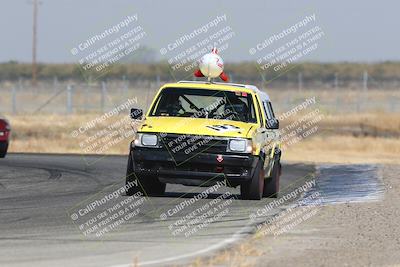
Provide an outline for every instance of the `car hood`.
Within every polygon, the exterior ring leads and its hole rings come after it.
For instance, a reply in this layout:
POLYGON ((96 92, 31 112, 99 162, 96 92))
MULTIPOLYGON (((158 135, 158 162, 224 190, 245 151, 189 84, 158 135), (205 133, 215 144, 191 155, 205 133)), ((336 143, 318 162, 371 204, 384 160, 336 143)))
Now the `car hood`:
POLYGON ((253 132, 254 132, 256 124, 252 123, 246 123, 237 121, 197 118, 162 117, 147 117, 137 131, 142 132, 169 133, 178 134, 205 135, 209 136, 232 137, 251 138, 253 132))

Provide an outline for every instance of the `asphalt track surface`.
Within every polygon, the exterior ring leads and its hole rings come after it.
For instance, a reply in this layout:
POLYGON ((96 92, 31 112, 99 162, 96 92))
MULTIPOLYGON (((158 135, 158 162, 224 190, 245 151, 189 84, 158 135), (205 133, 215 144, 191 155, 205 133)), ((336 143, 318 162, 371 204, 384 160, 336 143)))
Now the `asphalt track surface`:
MULTIPOLYGON (((84 226, 90 218, 105 218, 111 214, 100 216, 107 210, 105 205, 78 218, 70 219, 95 199, 101 199, 124 185, 127 156, 93 156, 37 154, 10 154, 0 162, 0 266, 128 266, 136 262, 141 266, 161 266, 187 263, 198 257, 209 255, 220 249, 238 242, 254 232, 257 224, 266 220, 267 217, 278 213, 282 207, 275 208, 251 221, 248 216, 274 200, 268 197, 260 201, 245 201, 239 199, 239 190, 222 187, 205 198, 200 199, 173 214, 167 212, 176 209, 181 203, 191 199, 206 188, 177 185, 168 185, 166 195, 159 197, 149 197, 142 203, 135 202, 134 210, 130 210, 131 217, 123 223, 99 236, 95 235, 96 231, 85 235, 85 231, 95 224, 84 226), (214 205, 216 198, 227 204, 210 217, 217 218, 185 237, 185 231, 177 231, 180 219, 185 218, 197 210, 214 205), (227 195, 234 198, 229 201, 220 198, 227 195)), ((304 178, 315 172, 315 166, 300 164, 283 164, 283 173, 281 177, 281 188, 284 192, 304 183, 304 178)), ((129 197, 121 195, 107 202, 108 207, 114 207, 113 211, 120 211, 114 206, 129 197)), ((199 222, 205 221, 205 216, 199 222)))

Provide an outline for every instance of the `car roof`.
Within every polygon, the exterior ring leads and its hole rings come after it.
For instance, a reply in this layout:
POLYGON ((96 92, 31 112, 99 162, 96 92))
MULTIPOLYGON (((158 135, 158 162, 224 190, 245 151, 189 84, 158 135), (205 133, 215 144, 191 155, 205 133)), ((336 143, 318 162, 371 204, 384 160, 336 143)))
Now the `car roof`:
POLYGON ((211 82, 213 83, 202 81, 180 81, 176 83, 169 83, 165 84, 162 88, 170 87, 185 88, 194 88, 210 90, 216 90, 237 91, 250 93, 254 93, 260 96, 262 101, 271 101, 267 93, 260 90, 254 85, 240 84, 233 83, 217 82, 211 82))

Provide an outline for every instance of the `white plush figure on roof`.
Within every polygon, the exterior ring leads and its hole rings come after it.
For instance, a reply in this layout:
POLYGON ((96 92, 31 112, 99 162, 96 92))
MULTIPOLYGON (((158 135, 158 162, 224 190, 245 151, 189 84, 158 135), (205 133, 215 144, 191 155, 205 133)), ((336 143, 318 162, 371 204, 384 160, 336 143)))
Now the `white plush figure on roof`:
POLYGON ((202 56, 200 60, 199 61, 199 69, 194 72, 195 77, 207 77, 209 81, 213 78, 215 78, 219 77, 224 81, 228 81, 228 76, 223 72, 224 68, 224 64, 222 59, 218 54, 217 48, 213 48, 211 52, 202 56))

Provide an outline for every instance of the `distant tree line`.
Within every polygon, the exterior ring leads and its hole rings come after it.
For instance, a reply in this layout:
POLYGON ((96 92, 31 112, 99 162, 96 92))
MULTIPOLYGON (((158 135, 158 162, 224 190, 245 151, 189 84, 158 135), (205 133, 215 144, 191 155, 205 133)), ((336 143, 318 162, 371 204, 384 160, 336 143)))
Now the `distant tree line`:
MULTIPOLYGON (((260 81, 262 76, 266 80, 272 80, 286 82, 297 82, 300 72, 303 81, 319 81, 324 82, 333 81, 335 74, 339 77, 341 81, 359 81, 366 70, 375 81, 395 81, 400 78, 400 62, 386 62, 369 64, 357 63, 315 63, 307 62, 293 65, 289 65, 278 71, 274 71, 274 65, 265 70, 253 62, 244 62, 240 63, 229 63, 225 65, 225 70, 228 75, 232 76, 236 82, 245 82, 260 81)), ((192 71, 186 72, 181 68, 175 72, 165 61, 158 63, 147 63, 115 64, 109 67, 100 78, 103 79, 120 79, 123 77, 128 80, 154 80, 157 76, 161 80, 166 81, 191 77, 192 71)), ((43 80, 52 80, 55 76, 60 80, 85 80, 89 77, 97 77, 99 73, 94 70, 83 72, 81 67, 77 64, 38 64, 38 79, 43 80)), ((21 78, 26 79, 31 79, 31 65, 27 63, 8 62, 6 63, 0 63, 0 81, 15 81, 21 78)))

